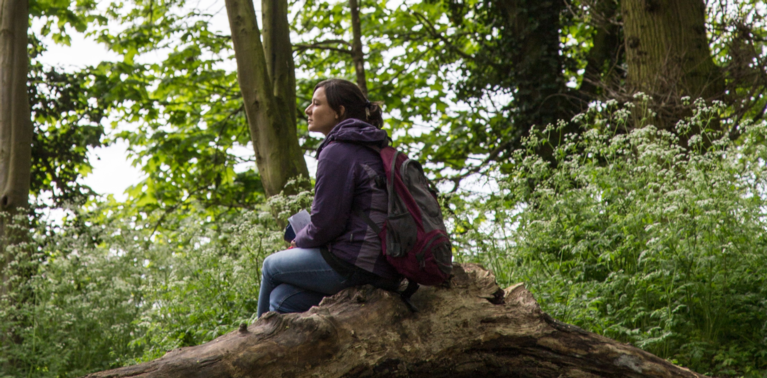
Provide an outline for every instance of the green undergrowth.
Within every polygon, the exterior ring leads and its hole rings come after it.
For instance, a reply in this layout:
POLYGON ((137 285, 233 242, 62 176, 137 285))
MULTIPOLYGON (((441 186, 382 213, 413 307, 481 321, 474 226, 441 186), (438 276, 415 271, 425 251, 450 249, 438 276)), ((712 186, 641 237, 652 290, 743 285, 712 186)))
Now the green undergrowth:
POLYGON ((306 192, 292 197, 276 196, 255 211, 211 217, 207 211, 191 211, 167 220, 168 224, 159 228, 154 221, 159 217, 125 217, 110 206, 91 209, 60 226, 38 224, 31 239, 32 253, 18 254, 12 266, 33 266, 35 273, 30 277, 17 279, 16 293, 34 293, 23 298, 6 296, 0 299, 0 330, 17 335, 22 344, 0 340, 0 377, 77 377, 93 372, 155 359, 176 348, 201 344, 233 330, 242 322, 252 323, 256 313, 261 264, 266 256, 286 247, 280 225, 275 222, 273 214, 284 220, 293 211, 311 204, 312 193, 306 192))
POLYGON ((464 232, 457 242, 464 247, 461 259, 481 262, 493 269, 503 284, 525 281, 545 311, 563 321, 636 346, 698 372, 718 376, 767 377, 767 237, 766 206, 767 172, 765 166, 767 131, 765 124, 741 126, 744 135, 735 142, 707 128, 720 109, 699 103, 694 115, 677 125, 679 134, 689 137, 690 149, 682 148, 676 136, 649 126, 626 133, 622 131, 633 109, 609 102, 601 112, 595 109, 575 118, 587 131, 579 136, 567 136, 555 150, 556 165, 547 164, 532 152, 538 145, 550 142, 549 135, 557 135, 554 128, 532 136, 527 142, 528 150, 515 153, 513 169, 502 176, 500 193, 460 207, 466 214, 455 221, 464 232), (688 130, 705 130, 701 135, 691 135, 688 130))

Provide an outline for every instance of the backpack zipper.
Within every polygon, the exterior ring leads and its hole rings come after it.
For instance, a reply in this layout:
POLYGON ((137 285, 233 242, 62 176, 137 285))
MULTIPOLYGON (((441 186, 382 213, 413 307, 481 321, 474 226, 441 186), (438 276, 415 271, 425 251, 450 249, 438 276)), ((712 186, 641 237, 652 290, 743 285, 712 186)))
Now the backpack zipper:
POLYGON ((408 166, 413 163, 417 164, 421 170, 422 171, 423 169, 419 161, 417 161, 409 158, 403 162, 400 168, 400 174, 404 182, 406 175, 406 171, 408 166))
POLYGON ((400 176, 402 177, 403 181, 404 182, 406 175, 407 166, 412 162, 412 159, 407 159, 401 164, 400 169, 400 176))
MULTIPOLYGON (((438 240, 445 239, 444 235, 440 234, 436 234, 421 250, 421 253, 416 253, 416 258, 419 263, 419 265, 421 269, 425 269, 425 251, 433 244, 438 240)), ((436 257, 435 260, 436 262, 436 257)))
POLYGON ((427 249, 436 241, 444 238, 444 235, 440 234, 437 234, 421 249, 423 251, 427 249))

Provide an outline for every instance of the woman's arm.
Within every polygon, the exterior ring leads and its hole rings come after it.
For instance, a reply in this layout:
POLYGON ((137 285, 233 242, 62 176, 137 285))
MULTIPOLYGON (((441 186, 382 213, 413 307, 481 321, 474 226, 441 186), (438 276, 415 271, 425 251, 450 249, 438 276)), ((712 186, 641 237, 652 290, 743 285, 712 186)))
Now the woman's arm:
POLYGON ((345 230, 351 211, 353 201, 355 185, 354 159, 343 153, 349 150, 349 146, 338 143, 334 143, 325 147, 318 161, 317 174, 315 186, 315 196, 311 213, 311 223, 298 232, 294 241, 296 246, 302 248, 314 248, 324 246, 342 234, 345 230))

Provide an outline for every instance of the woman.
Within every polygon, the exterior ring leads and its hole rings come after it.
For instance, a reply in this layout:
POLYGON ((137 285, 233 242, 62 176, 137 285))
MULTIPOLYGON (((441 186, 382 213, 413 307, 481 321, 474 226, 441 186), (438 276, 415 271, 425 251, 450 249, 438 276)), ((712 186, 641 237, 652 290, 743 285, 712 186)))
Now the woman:
POLYGON ((326 137, 317 150, 318 162, 315 187, 315 196, 311 212, 311 223, 297 233, 292 244, 294 248, 276 253, 266 258, 263 265, 263 274, 258 304, 258 317, 269 310, 282 313, 302 312, 319 303, 324 296, 332 295, 347 287, 366 284, 392 290, 398 287, 397 273, 381 253, 380 239, 359 214, 364 213, 381 228, 386 218, 387 196, 383 180, 384 174, 383 164, 379 155, 371 146, 380 148, 387 145, 388 135, 380 129, 383 124, 381 108, 378 104, 370 103, 354 83, 339 79, 322 81, 315 87, 312 102, 306 110, 309 131, 324 133, 326 137))

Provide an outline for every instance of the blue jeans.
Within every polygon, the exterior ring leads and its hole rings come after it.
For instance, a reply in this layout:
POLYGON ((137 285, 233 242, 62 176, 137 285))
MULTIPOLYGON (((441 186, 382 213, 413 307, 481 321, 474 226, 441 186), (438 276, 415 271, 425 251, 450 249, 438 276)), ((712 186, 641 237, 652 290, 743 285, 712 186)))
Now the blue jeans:
POLYGON ((262 271, 262 278, 258 302, 257 317, 268 311, 274 311, 282 313, 302 312, 307 310, 311 307, 319 304, 323 297, 335 294, 346 288, 367 283, 356 274, 346 277, 340 275, 323 258, 319 249, 313 249, 293 248, 270 255, 264 261, 262 271))

